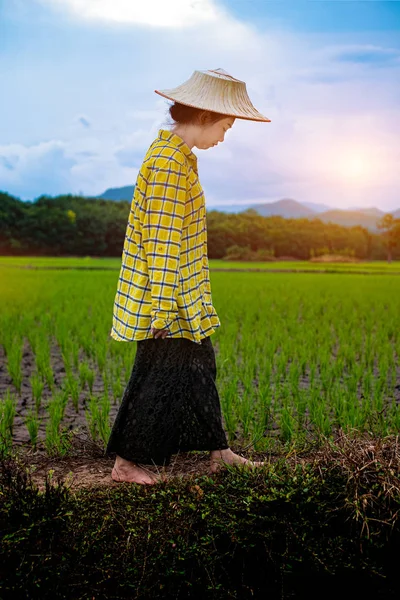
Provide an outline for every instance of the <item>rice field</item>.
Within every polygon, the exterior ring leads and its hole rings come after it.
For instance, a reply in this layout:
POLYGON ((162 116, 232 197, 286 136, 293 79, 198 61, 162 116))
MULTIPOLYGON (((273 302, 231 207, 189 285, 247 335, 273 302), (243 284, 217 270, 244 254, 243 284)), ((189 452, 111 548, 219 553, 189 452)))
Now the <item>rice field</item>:
MULTIPOLYGON (((222 325, 212 337, 217 359, 217 382, 226 430, 231 444, 237 449, 250 447, 262 452, 307 444, 322 437, 333 436, 338 430, 368 432, 378 436, 398 432, 400 425, 400 292, 399 264, 388 265, 387 274, 376 274, 378 264, 371 265, 370 274, 364 275, 352 271, 356 265, 346 265, 345 273, 243 272, 213 270, 226 261, 210 261, 213 298, 222 325)), ((135 357, 136 343, 118 343, 109 337, 113 304, 120 262, 115 259, 41 259, 0 257, 0 449, 3 454, 15 447, 44 448, 49 456, 62 456, 68 452, 74 432, 84 430, 100 445, 106 444, 135 357)), ((272 263, 262 263, 269 269, 272 263)), ((344 265, 329 265, 343 269, 344 265)))

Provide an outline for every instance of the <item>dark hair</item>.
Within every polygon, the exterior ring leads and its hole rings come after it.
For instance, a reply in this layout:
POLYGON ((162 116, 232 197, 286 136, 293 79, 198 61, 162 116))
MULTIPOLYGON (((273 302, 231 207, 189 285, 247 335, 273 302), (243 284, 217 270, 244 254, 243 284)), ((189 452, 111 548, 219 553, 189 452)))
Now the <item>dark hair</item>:
POLYGON ((168 111, 174 122, 173 124, 186 124, 190 123, 195 124, 205 124, 206 122, 211 125, 227 117, 226 115, 211 111, 187 106, 177 102, 170 106, 168 111))

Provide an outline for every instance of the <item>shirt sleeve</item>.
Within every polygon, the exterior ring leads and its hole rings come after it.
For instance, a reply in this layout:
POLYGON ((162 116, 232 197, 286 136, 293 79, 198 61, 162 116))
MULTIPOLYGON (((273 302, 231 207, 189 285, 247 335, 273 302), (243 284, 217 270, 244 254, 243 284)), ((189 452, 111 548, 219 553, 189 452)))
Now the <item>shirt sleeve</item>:
POLYGON ((179 271, 180 255, 187 186, 187 172, 184 166, 173 160, 169 160, 163 167, 155 168, 149 177, 146 195, 146 208, 142 232, 142 240, 147 259, 152 302, 151 318, 151 327, 165 330, 178 315, 177 302, 179 287, 179 271))

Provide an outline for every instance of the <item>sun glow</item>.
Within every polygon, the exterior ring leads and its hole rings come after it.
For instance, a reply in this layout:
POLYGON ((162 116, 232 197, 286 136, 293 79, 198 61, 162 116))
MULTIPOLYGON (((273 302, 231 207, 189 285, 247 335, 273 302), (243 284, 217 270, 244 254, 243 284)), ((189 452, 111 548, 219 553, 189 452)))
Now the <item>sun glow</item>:
POLYGON ((366 161, 361 157, 355 156, 350 158, 347 164, 346 170, 349 176, 355 178, 359 178, 364 177, 368 174, 368 169, 366 161))
POLYGON ((364 153, 355 152, 353 153, 347 152, 349 153, 344 154, 337 163, 337 170, 341 178, 350 183, 359 183, 361 184, 370 182, 374 175, 374 165, 372 160, 364 153))

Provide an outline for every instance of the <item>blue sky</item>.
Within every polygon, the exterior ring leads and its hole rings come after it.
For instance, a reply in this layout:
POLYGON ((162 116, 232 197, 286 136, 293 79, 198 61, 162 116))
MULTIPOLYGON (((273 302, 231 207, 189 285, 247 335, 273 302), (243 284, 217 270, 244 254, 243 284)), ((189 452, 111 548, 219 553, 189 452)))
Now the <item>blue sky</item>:
POLYGON ((199 173, 209 207, 221 204, 271 202, 288 196, 302 202, 317 202, 340 208, 374 206, 389 211, 400 207, 400 2, 367 1, 201 0, 49 0, 0 0, 0 189, 24 199, 33 199, 42 194, 79 193, 96 196, 107 188, 134 184, 144 154, 161 127, 167 127, 167 102, 154 93, 154 89, 172 88, 189 78, 195 69, 222 68, 246 83, 249 95, 256 108, 271 119, 271 123, 237 121, 220 146, 206 151, 194 150, 199 159, 199 173))

